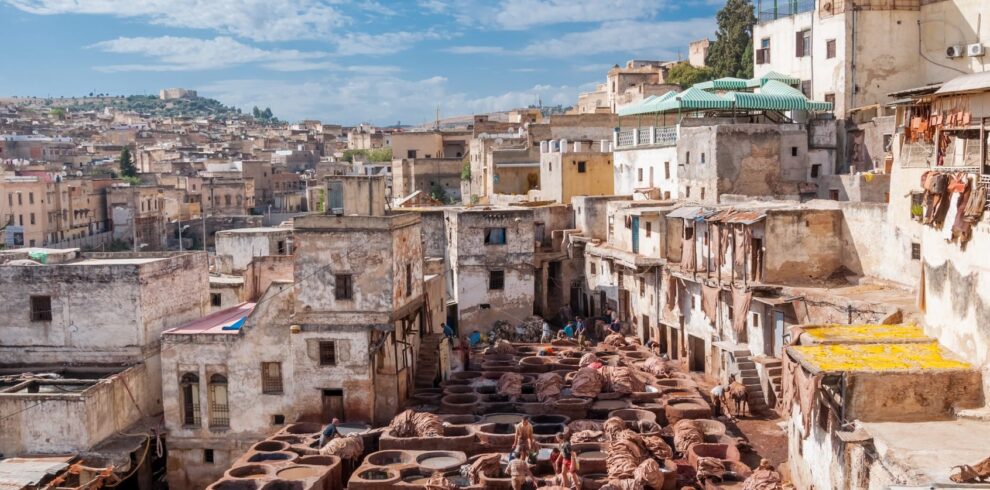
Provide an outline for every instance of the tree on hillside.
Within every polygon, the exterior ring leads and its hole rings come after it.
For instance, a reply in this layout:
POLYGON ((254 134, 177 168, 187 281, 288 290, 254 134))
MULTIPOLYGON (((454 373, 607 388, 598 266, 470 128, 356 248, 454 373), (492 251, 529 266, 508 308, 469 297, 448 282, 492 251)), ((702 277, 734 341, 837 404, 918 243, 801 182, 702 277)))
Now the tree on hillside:
POLYGON ((261 117, 261 113, 260 109, 256 106, 254 106, 252 110, 252 114, 255 119, 260 119, 261 117))
POLYGON ((670 68, 665 78, 665 82, 679 85, 683 88, 687 88, 697 83, 713 79, 713 71, 709 68, 705 67, 701 68, 696 67, 687 62, 683 62, 677 64, 670 68))
POLYGON ((119 160, 119 166, 122 177, 137 177, 137 169, 133 162, 129 148, 124 147, 121 152, 119 160))
POLYGON ((727 0, 726 4, 717 14, 718 31, 716 39, 710 46, 706 62, 713 72, 713 76, 717 78, 726 77, 751 78, 753 74, 753 50, 752 33, 756 20, 754 6, 750 0, 727 0))
POLYGON ((266 107, 261 113, 261 117, 266 120, 270 120, 274 118, 273 113, 270 107, 266 107))

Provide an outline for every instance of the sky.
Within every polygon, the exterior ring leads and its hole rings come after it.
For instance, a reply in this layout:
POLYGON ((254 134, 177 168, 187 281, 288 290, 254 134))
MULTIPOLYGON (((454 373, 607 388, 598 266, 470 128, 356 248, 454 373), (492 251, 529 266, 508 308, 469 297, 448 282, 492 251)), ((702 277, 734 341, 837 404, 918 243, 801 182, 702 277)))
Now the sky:
POLYGON ((0 0, 0 45, 5 46, 0 76, 0 96, 82 96, 91 92, 117 95, 156 94, 160 88, 180 87, 198 90, 200 95, 248 110, 253 106, 270 107, 278 118, 292 121, 312 119, 345 124, 420 124, 433 120, 438 107, 441 117, 505 110, 537 104, 573 106, 579 94, 603 82, 608 68, 631 59, 686 60, 689 41, 714 36, 716 12, 726 0, 279 0, 0 0))

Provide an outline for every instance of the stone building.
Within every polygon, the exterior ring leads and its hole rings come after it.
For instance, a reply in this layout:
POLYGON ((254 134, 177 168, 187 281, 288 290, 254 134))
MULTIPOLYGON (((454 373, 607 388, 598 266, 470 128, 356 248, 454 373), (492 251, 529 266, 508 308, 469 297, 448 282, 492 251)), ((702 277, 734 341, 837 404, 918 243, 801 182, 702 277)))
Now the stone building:
MULTIPOLYGON (((149 439, 145 435, 158 425, 154 418, 162 412, 160 332, 207 313, 206 256, 202 253, 133 254, 129 253, 81 253, 76 249, 16 249, 0 253, 1 312, 5 325, 0 334, 0 413, 7 415, 0 420, 0 452, 9 457, 27 454, 60 454, 85 452, 115 466, 122 475, 134 469, 149 439)), ((151 468, 142 464, 142 486, 150 489, 151 468)), ((147 460, 152 465, 160 464, 153 456, 147 460)))
POLYGON ((456 323, 460 332, 487 331, 499 320, 517 324, 533 314, 534 298, 534 264, 535 240, 534 213, 532 209, 498 208, 483 207, 445 210, 445 228, 447 236, 447 276, 450 282, 450 301, 456 304, 456 323))
POLYGON ((166 427, 169 432, 169 482, 176 488, 200 488, 219 477, 225 467, 251 445, 288 422, 305 420, 325 422, 333 416, 349 422, 361 421, 379 423, 389 420, 409 397, 421 338, 442 320, 433 316, 444 310, 442 276, 425 275, 419 217, 415 214, 379 215, 358 216, 307 215, 294 220, 292 280, 275 281, 255 300, 219 312, 164 333, 163 343, 169 347, 163 366, 166 427))
POLYGON ((589 195, 611 195, 613 191, 613 174, 612 157, 608 141, 577 140, 573 141, 562 139, 541 142, 540 167, 540 180, 541 186, 539 194, 541 199, 563 203, 571 202, 571 197, 589 195))

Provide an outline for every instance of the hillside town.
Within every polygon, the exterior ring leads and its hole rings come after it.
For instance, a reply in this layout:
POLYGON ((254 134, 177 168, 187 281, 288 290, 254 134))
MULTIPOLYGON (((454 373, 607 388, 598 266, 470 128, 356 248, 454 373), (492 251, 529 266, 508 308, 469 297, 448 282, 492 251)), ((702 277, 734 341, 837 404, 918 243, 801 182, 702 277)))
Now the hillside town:
POLYGON ((567 107, 533 106, 440 118, 415 125, 281 120, 272 108, 229 108, 193 87, 154 87, 158 96, 0 97, 0 487, 4 490, 126 489, 219 490, 458 489, 888 489, 985 488, 990 479, 990 154, 990 40, 990 4, 983 0, 728 0, 724 9, 749 8, 745 63, 726 70, 727 29, 701 34, 675 60, 619 59, 567 107))

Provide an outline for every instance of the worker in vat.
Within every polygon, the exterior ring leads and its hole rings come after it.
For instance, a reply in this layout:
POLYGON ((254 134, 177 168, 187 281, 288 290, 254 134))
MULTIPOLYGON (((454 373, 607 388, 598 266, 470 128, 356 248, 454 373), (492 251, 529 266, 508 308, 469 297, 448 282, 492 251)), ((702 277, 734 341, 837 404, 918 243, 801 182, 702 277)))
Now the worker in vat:
POLYGON ((574 462, 574 455, 569 436, 566 432, 557 433, 557 438, 558 446, 553 449, 550 459, 555 473, 559 478, 561 486, 570 488, 580 486, 580 480, 577 474, 574 462))
POLYGON ((513 451, 517 454, 519 459, 525 460, 529 458, 530 454, 538 449, 533 432, 533 428, 528 419, 524 418, 516 424, 513 445, 513 451))
POLYGON ((326 445, 326 443, 336 437, 341 437, 337 426, 340 422, 338 418, 333 418, 331 422, 325 427, 321 433, 319 443, 319 447, 322 448, 326 445))

